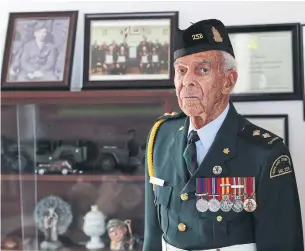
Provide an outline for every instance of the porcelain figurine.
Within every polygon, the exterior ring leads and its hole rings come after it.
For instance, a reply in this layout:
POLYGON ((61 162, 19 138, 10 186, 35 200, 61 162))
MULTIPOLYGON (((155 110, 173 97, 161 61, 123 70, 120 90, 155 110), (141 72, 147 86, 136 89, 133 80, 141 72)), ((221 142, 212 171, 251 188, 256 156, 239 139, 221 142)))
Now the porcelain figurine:
POLYGON ((66 232, 68 228, 71 223, 73 218, 71 209, 70 205, 59 197, 51 195, 47 197, 40 200, 37 204, 35 208, 34 217, 35 217, 35 221, 38 227, 44 234, 45 239, 40 245, 41 249, 56 249, 63 246, 58 237, 62 234, 66 232))
POLYGON ((99 210, 97 205, 92 205, 91 207, 91 211, 88 212, 84 217, 84 221, 83 230, 86 235, 92 238, 87 242, 86 247, 88 249, 97 249, 104 248, 105 246, 100 237, 106 232, 105 222, 105 218, 104 214, 100 211, 99 210))
POLYGON ((113 219, 108 222, 107 227, 108 235, 111 241, 110 245, 110 249, 113 250, 133 250, 134 246, 134 239, 132 235, 131 224, 131 220, 128 220, 122 221, 118 219, 113 219))

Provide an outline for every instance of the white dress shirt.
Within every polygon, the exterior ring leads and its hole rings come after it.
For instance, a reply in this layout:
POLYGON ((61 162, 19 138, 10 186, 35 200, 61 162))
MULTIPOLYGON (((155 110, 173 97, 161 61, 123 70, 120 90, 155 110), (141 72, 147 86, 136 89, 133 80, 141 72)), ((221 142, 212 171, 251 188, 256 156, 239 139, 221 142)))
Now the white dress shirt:
POLYGON ((196 146, 197 158, 198 168, 201 163, 205 157, 215 138, 217 133, 219 130, 228 113, 229 109, 229 104, 228 104, 224 111, 215 119, 203 127, 199 129, 195 129, 191 121, 189 127, 188 134, 193 130, 197 131, 200 141, 196 141, 196 146))

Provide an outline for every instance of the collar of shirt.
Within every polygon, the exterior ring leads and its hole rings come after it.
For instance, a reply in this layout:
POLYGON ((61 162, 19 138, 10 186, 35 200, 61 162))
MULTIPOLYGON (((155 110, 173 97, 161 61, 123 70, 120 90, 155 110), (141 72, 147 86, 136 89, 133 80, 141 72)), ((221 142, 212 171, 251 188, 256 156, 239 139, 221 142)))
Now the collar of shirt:
MULTIPOLYGON (((212 144, 216 136, 216 135, 220 128, 228 113, 230 104, 228 104, 224 111, 215 119, 203 127, 197 130, 194 127, 190 121, 189 127, 188 134, 193 130, 197 131, 198 135, 200 139, 200 142, 204 147, 205 148, 209 148, 212 144)), ((195 142, 198 143, 200 143, 199 142, 195 142)))

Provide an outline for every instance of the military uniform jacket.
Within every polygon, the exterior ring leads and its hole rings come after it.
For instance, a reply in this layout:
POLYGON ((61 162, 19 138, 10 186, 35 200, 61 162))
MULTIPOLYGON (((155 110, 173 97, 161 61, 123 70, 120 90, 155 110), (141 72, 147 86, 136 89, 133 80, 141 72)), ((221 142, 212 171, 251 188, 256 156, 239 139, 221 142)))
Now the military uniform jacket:
POLYGON ((230 110, 205 158, 194 174, 189 178, 183 152, 186 146, 189 120, 183 113, 171 116, 162 116, 159 121, 160 125, 153 139, 153 173, 154 177, 164 180, 165 184, 161 186, 151 184, 148 169, 148 159, 146 155, 145 208, 145 234, 143 251, 162 251, 161 240, 162 236, 170 244, 178 248, 188 250, 199 250, 217 248, 241 244, 256 243, 258 251, 303 251, 303 236, 299 198, 293 165, 289 151, 280 137, 254 125, 237 113, 232 103, 230 103, 230 110), (233 211, 225 212, 220 210, 216 212, 199 212, 196 208, 196 182, 197 178, 217 177, 254 177, 257 208, 252 212, 243 211, 238 213, 233 211), (222 166, 222 172, 216 175, 213 171, 214 166, 222 166))

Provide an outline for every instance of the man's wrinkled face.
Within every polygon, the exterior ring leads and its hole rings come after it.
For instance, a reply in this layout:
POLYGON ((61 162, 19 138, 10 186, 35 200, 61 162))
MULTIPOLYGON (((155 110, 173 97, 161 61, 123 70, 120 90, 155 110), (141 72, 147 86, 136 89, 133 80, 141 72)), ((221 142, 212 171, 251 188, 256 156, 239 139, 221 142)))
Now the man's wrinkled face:
POLYGON ((175 84, 178 101, 180 107, 185 114, 189 116, 210 116, 219 103, 220 105, 224 98, 224 90, 227 80, 226 74, 222 69, 223 57, 220 51, 207 51, 181 57, 176 60, 174 64, 175 72, 175 84))

